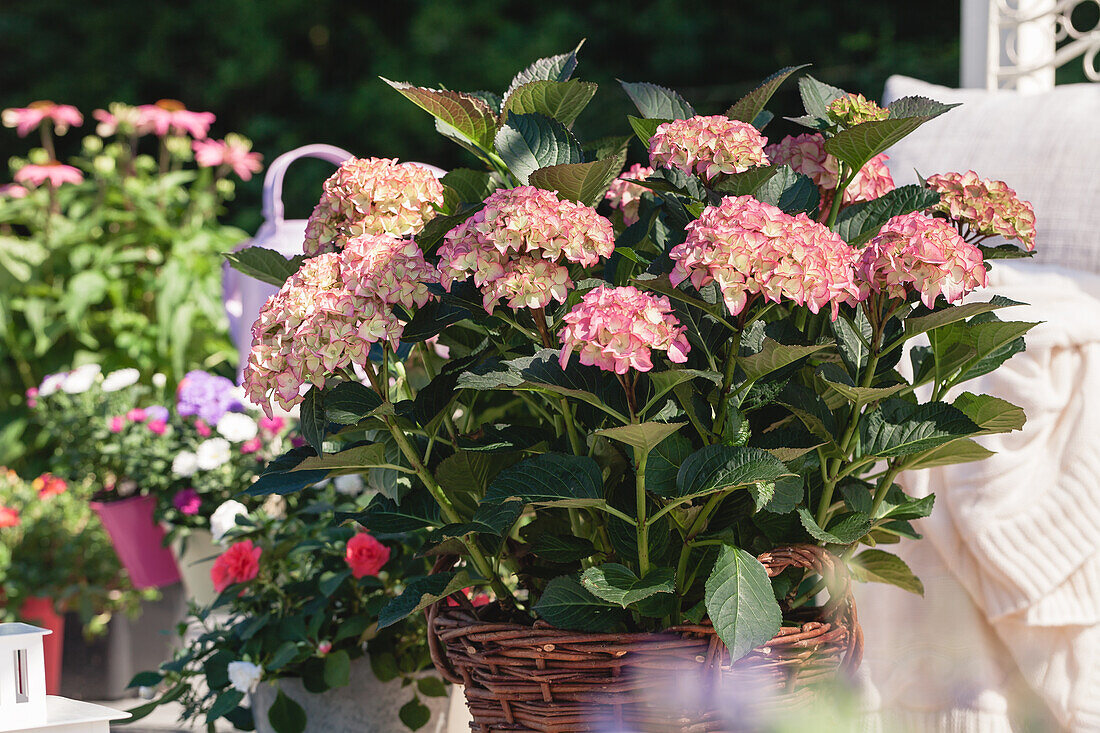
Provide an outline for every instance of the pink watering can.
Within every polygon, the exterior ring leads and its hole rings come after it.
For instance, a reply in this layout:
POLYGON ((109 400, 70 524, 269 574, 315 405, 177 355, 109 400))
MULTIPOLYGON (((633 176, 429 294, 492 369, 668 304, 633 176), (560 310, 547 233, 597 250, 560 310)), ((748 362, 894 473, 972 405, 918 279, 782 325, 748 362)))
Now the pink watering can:
MULTIPOLYGON (((353 156, 350 152, 328 144, 312 144, 284 153, 274 160, 266 172, 262 193, 262 212, 264 220, 253 239, 240 244, 236 250, 251 246, 259 246, 276 251, 288 258, 302 254, 307 219, 285 220, 282 196, 283 180, 289 166, 299 159, 309 157, 322 159, 338 166, 353 156)), ((278 287, 247 276, 233 269, 226 264, 223 269, 223 298, 230 325, 230 333, 240 355, 238 373, 239 381, 251 347, 251 327, 265 301, 278 291, 278 287)), ((438 177, 444 176, 445 171, 430 165, 418 163, 438 177)))

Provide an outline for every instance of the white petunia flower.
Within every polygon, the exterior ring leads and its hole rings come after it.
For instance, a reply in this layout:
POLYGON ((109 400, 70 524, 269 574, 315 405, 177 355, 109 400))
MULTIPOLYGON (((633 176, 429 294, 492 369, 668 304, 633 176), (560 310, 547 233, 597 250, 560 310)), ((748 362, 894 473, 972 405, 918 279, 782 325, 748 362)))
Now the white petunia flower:
POLYGON ((332 479, 333 486, 338 493, 348 496, 356 496, 362 493, 364 487, 364 483, 361 475, 357 474, 337 476, 332 479))
POLYGON ((63 373, 57 373, 46 376, 39 388, 38 397, 46 397, 55 394, 65 380, 67 374, 63 373))
POLYGON ((236 526, 236 518, 247 514, 247 508, 241 503, 235 500, 228 500, 220 505, 212 514, 210 520, 210 529, 214 542, 220 543, 227 533, 236 526))
POLYGON ((263 671, 261 667, 252 663, 243 661, 229 662, 227 669, 229 680, 234 689, 245 694, 252 692, 261 680, 263 671))
POLYGON ((174 475, 182 477, 189 477, 195 474, 198 469, 198 457, 195 453, 188 451, 182 451, 173 458, 171 469, 174 475))
POLYGON ((200 443, 197 449, 197 464, 199 469, 206 470, 216 469, 230 460, 232 456, 230 443, 223 438, 211 438, 200 443))
POLYGON ((255 420, 244 414, 231 412, 226 414, 216 423, 216 429, 218 433, 231 442, 240 443, 250 440, 258 435, 258 426, 255 420))
POLYGON ((72 394, 77 394, 84 393, 92 387, 101 371, 101 367, 97 364, 88 364, 80 367, 67 374, 60 386, 65 393, 72 394))
POLYGON ((165 374, 157 372, 153 375, 151 379, 153 386, 159 389, 164 387, 167 383, 167 378, 165 374))
POLYGON ((131 368, 125 368, 113 371, 105 376, 101 389, 105 392, 113 392, 121 390, 136 384, 140 378, 140 373, 137 369, 131 368))

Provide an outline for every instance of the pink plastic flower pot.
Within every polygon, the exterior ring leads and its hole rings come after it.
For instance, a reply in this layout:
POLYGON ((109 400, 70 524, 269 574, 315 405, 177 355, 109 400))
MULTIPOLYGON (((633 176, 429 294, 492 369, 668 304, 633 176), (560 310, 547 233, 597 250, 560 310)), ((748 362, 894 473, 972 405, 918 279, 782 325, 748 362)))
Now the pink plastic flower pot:
POLYGON ((179 569, 171 550, 164 545, 164 531, 154 520, 155 499, 150 496, 136 496, 113 502, 91 502, 92 507, 99 517, 110 537, 120 561, 127 571, 134 586, 139 589, 166 586, 180 581, 179 569))
POLYGON ((59 695, 62 664, 64 628, 64 617, 56 611, 52 598, 43 597, 32 597, 24 601, 19 613, 21 620, 51 631, 52 633, 43 637, 44 658, 47 694, 59 695))

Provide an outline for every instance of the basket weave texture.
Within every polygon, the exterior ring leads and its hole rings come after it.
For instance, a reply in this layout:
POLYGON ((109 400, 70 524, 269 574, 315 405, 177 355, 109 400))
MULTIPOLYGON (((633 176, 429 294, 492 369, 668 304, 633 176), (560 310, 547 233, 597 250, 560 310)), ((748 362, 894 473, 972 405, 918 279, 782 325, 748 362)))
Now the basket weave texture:
POLYGON ((833 595, 825 606, 786 613, 780 633, 734 663, 709 623, 680 626, 656 633, 607 634, 566 631, 544 624, 481 620, 499 614, 499 609, 437 604, 428 609, 429 645, 436 668, 452 683, 463 685, 475 732, 524 731, 535 733, 571 733, 627 730, 666 733, 725 733, 743 729, 737 722, 759 705, 793 707, 813 700, 813 684, 854 672, 862 658, 862 637, 847 578, 838 576, 833 557, 820 547, 800 544, 763 553, 758 558, 772 578, 789 567, 811 569, 830 580, 833 595))

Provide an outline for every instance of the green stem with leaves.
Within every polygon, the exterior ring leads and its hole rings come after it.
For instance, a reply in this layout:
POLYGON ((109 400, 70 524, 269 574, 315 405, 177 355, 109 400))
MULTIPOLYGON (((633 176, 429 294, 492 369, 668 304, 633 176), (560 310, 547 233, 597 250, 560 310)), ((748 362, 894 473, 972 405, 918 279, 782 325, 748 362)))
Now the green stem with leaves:
POLYGON ((637 542, 639 566, 639 577, 643 577, 649 572, 649 525, 647 521, 647 500, 645 484, 645 473, 648 456, 648 452, 641 448, 636 448, 637 459, 636 472, 636 504, 637 526, 637 542))

